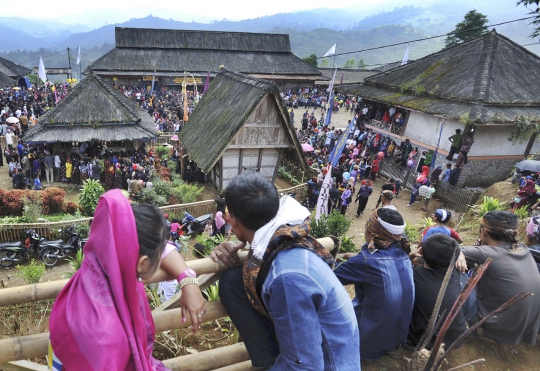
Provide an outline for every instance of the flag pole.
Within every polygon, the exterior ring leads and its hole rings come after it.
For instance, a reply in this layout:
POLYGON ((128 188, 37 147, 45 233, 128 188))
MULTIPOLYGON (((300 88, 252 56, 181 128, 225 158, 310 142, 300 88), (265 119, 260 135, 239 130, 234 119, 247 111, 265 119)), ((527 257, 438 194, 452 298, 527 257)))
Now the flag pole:
POLYGON ((337 43, 336 46, 336 50, 334 50, 333 59, 333 67, 332 67, 334 70, 335 66, 335 53, 337 49, 337 43))

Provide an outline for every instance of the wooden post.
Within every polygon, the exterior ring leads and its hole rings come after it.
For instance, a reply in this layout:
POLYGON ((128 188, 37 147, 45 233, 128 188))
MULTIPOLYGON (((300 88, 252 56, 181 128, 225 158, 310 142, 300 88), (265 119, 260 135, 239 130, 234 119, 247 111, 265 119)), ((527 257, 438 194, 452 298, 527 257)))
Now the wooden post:
POLYGON ((190 355, 175 358, 163 361, 166 367, 174 371, 183 371, 187 370, 192 371, 208 371, 242 362, 249 360, 249 355, 243 343, 239 343, 190 355))

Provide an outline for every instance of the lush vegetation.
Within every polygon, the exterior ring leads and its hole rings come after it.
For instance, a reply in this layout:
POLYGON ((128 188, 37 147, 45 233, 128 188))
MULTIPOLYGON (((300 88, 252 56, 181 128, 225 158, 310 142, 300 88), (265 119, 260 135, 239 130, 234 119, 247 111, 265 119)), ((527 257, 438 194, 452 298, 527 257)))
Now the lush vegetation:
POLYGON ((294 185, 298 185, 302 184, 299 180, 295 178, 293 174, 289 172, 285 166, 280 166, 278 169, 278 176, 290 182, 294 185))
POLYGON ((105 190, 99 181, 88 179, 83 182, 83 187, 79 195, 79 203, 82 211, 84 215, 88 216, 92 216, 101 196, 105 193, 105 190))
POLYGON ((417 226, 411 225, 407 223, 406 223, 405 232, 405 234, 407 238, 410 243, 418 243, 420 239, 420 233, 417 226))
POLYGON ((34 284, 39 282, 46 269, 44 264, 41 262, 38 263, 35 259, 32 259, 30 263, 24 266, 18 265, 16 267, 19 271, 19 275, 29 284, 34 284))
POLYGON ((475 215, 481 218, 485 214, 490 211, 500 210, 504 210, 503 209, 505 202, 501 202, 497 199, 493 197, 486 196, 485 195, 482 203, 477 205, 471 206, 471 209, 475 215))

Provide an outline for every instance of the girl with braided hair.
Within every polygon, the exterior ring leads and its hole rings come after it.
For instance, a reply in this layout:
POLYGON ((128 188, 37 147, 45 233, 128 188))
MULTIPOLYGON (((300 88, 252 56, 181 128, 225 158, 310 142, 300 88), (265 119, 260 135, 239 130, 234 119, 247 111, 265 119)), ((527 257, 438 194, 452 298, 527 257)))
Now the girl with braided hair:
POLYGON ((362 359, 374 360, 405 345, 414 302, 414 289, 412 265, 408 257, 410 246, 404 235, 405 223, 402 217, 397 211, 386 208, 380 208, 372 213, 367 220, 365 228, 365 243, 360 253, 356 254, 349 253, 342 256, 348 260, 333 271, 343 285, 354 284, 356 297, 352 300, 360 332, 360 355, 362 359))
POLYGON ((523 341, 530 344, 535 344, 540 330, 540 276, 534 260, 528 248, 518 242, 517 237, 519 223, 518 218, 515 214, 504 211, 492 211, 485 214, 480 223, 479 239, 481 246, 463 247, 455 267, 462 271, 472 268, 477 264, 484 264, 488 257, 492 258, 491 263, 477 286, 478 319, 482 318, 487 315, 521 291, 534 293, 523 299, 491 318, 482 325, 480 333, 484 337, 498 342, 516 345, 523 341))

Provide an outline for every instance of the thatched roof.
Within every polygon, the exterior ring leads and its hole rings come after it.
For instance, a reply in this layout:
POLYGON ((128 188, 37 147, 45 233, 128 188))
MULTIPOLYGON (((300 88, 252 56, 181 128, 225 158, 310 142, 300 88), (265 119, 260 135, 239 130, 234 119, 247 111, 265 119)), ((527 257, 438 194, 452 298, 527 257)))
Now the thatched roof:
MULTIPOLYGON (((397 62, 393 62, 382 65, 373 69, 372 70, 372 71, 377 73, 386 72, 397 67, 401 66, 402 61, 395 61, 397 62)), ((407 63, 411 63, 415 61, 416 60, 410 59, 409 59, 407 63)))
POLYGON ((8 87, 12 87, 15 83, 17 81, 13 79, 2 72, 0 72, 0 88, 8 87))
POLYGON ((290 49, 289 35, 259 33, 148 29, 116 28, 116 48, 107 53, 92 63, 88 68, 101 75, 134 74, 145 75, 155 72, 162 73, 190 71, 194 75, 206 76, 208 71, 218 72, 221 65, 228 69, 243 73, 320 76, 320 72, 293 54, 290 49))
POLYGON ((132 28, 127 28, 115 27, 115 39, 117 48, 163 49, 219 50, 228 51, 233 51, 291 53, 289 34, 278 34, 235 32, 184 30, 162 29, 132 28))
POLYGON ((341 90, 359 95, 364 98, 414 110, 477 123, 511 123, 517 115, 525 115, 536 119, 540 118, 540 57, 494 31, 469 41, 433 54, 366 79, 364 83, 341 86, 341 90))
POLYGON ((244 75, 225 70, 222 70, 211 83, 209 88, 201 100, 187 123, 179 133, 180 140, 199 167, 206 173, 210 171, 243 126, 250 115, 267 95, 272 95, 276 100, 276 105, 280 111, 279 115, 282 119, 291 142, 294 146, 294 151, 300 154, 303 167, 307 169, 307 165, 293 127, 286 109, 281 99, 277 85, 273 82, 267 80, 257 79, 244 75))
MULTIPOLYGON (((340 85, 341 79, 343 75, 343 84, 362 83, 366 78, 374 75, 378 73, 377 71, 358 69, 338 68, 337 71, 334 85, 340 85)), ((335 69, 331 68, 319 68, 319 70, 322 74, 322 76, 327 80, 322 80, 316 81, 316 85, 329 85, 331 78, 332 80, 333 74, 335 69)))
POLYGON ((31 73, 31 69, 28 68, 17 64, 11 61, 4 58, 0 58, 0 72, 1 72, 8 76, 12 78, 17 78, 20 76, 24 76, 30 73, 31 73))
POLYGON ((74 87, 70 93, 52 110, 43 115, 38 121, 38 125, 25 136, 25 140, 29 142, 78 142, 98 140, 103 141, 118 141, 155 138, 157 134, 153 120, 147 113, 137 108, 134 102, 110 85, 94 74, 90 74, 74 87))

